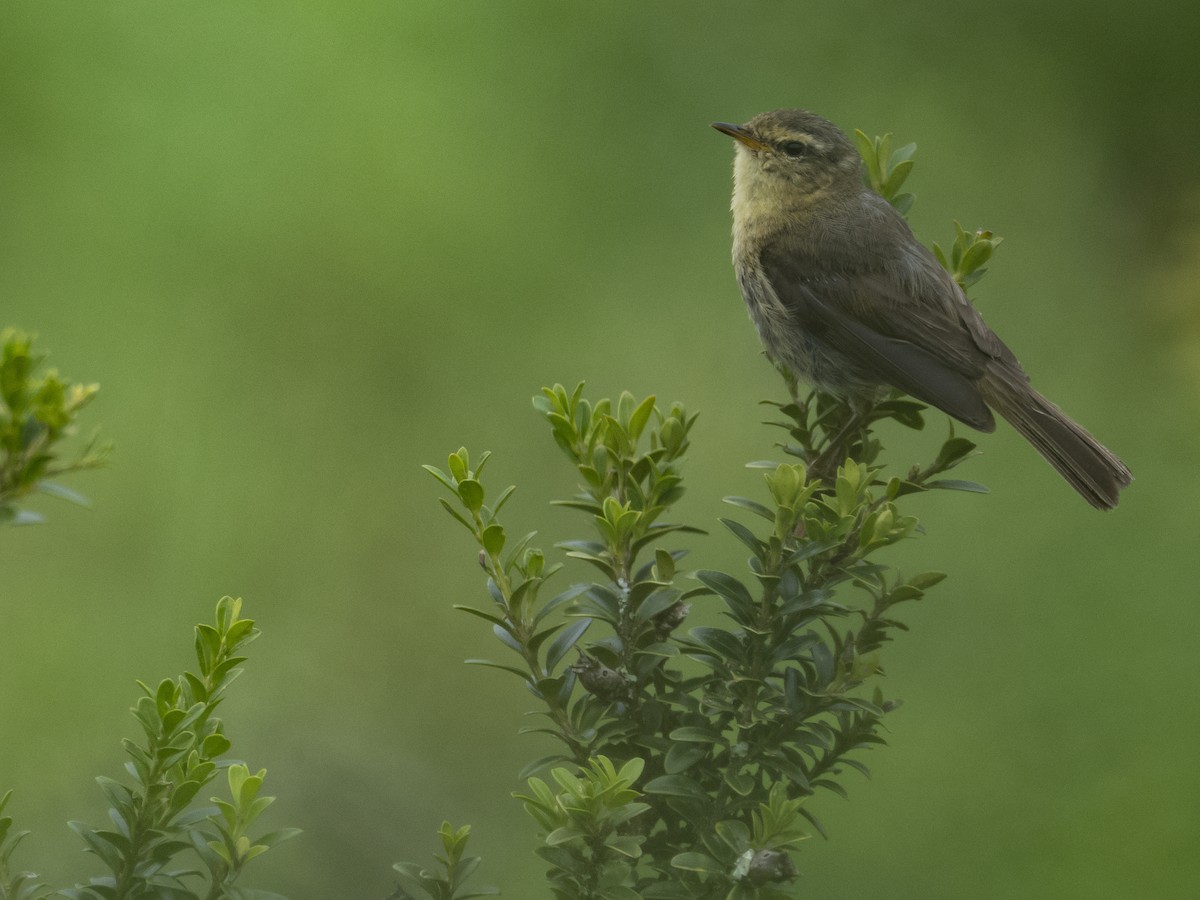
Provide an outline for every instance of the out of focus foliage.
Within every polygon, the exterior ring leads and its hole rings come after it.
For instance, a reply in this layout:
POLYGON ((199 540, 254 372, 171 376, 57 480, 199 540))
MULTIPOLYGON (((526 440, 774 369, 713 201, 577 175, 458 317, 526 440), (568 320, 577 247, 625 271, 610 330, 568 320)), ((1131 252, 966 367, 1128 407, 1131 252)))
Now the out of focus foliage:
MULTIPOLYGON (((94 828, 78 820, 69 824, 105 873, 73 887, 53 890, 30 871, 15 871, 11 859, 17 844, 28 832, 7 836, 12 817, 0 817, 0 900, 64 897, 73 900, 286 900, 281 895, 237 884, 247 863, 298 832, 292 827, 251 836, 249 831, 274 798, 259 795, 266 770, 251 774, 247 766, 227 757, 231 744, 215 711, 233 680, 242 673, 243 649, 260 634, 252 620, 240 618, 241 600, 225 597, 216 606, 215 623, 196 625, 195 652, 199 670, 161 681, 155 688, 139 681, 143 693, 131 711, 142 731, 141 740, 125 739, 127 780, 101 776, 95 779, 109 804, 107 815, 112 827, 94 828), (209 806, 198 801, 200 792, 223 771, 228 784, 228 798, 212 797, 209 806)), ((0 812, 11 796, 11 790, 0 801, 0 812)))
MULTIPOLYGON (((79 884, 97 874, 65 820, 106 821, 88 773, 108 772, 133 671, 153 684, 179 670, 173 647, 181 624, 207 619, 215 596, 243 595, 271 640, 254 644, 254 686, 220 709, 241 755, 269 767, 269 787, 307 836, 253 861, 250 875, 290 896, 384 897, 393 860, 441 848, 429 825, 472 822, 470 855, 485 857, 484 879, 524 898, 544 891, 543 868, 529 866, 535 826, 507 801, 528 758, 557 752, 548 735, 506 740, 530 700, 511 676, 446 661, 495 655, 495 638, 451 604, 480 604, 479 569, 448 561, 461 525, 429 511, 429 478, 419 467, 460 444, 495 451, 486 477, 521 489, 502 514, 511 533, 574 534, 571 510, 543 508, 565 488, 553 475, 561 450, 532 431, 526 398, 544 383, 586 381, 597 396, 684 397, 698 418, 677 518, 713 532, 686 542, 710 569, 738 573, 748 552, 719 526, 722 493, 757 496, 759 474, 739 468, 765 437, 753 400, 776 390, 729 267, 729 144, 707 126, 783 106, 806 106, 844 126, 921 142, 913 226, 952 253, 952 222, 1005 235, 1001 256, 972 296, 1042 389, 1132 464, 1139 478, 1115 517, 1094 517, 1010 431, 984 437, 969 474, 994 488, 986 497, 931 491, 901 499, 931 535, 881 552, 904 554, 904 571, 953 570, 942 600, 905 609, 912 632, 886 648, 889 678, 908 702, 886 717, 890 749, 870 755, 874 780, 845 805, 826 791, 810 801, 836 841, 808 840, 797 860, 812 895, 952 898, 1186 896, 1200 880, 1192 739, 1200 714, 1186 699, 1200 618, 1189 492, 1200 454, 1195 202, 1200 186, 1191 148, 1200 144, 1200 5, 1182 0, 1121 3, 723 4, 692 16, 658 3, 513 0, 456 10, 430 0, 370 0, 349 4, 14 1, 0 6, 0 322, 35 329, 65 376, 104 386, 58 461, 72 461, 96 421, 121 450, 106 471, 61 478, 93 502, 88 511, 35 494, 16 505, 49 516, 53 527, 0 530, 0 771, 23 829, 19 866, 79 884)), ((889 421, 878 427, 891 459, 920 459, 926 438, 889 421)), ((588 579, 584 562, 568 559, 562 584, 588 579)), ((712 625, 699 604, 686 628, 712 625)))
POLYGON ((0 524, 29 524, 43 521, 41 515, 16 505, 32 494, 40 492, 83 503, 83 498, 54 480, 69 473, 102 465, 110 449, 94 436, 68 460, 61 459, 61 443, 77 431, 76 417, 98 392, 98 385, 71 384, 62 380, 56 370, 38 371, 44 358, 33 351, 31 336, 10 327, 0 332, 0 524))

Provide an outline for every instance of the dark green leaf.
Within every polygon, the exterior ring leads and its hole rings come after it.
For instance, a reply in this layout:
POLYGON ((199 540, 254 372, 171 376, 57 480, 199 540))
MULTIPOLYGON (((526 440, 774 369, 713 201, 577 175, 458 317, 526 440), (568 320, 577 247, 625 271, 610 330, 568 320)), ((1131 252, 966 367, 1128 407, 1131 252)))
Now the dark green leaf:
POLYGON ((714 650, 726 659, 742 661, 745 653, 745 649, 741 641, 731 633, 720 629, 705 627, 698 627, 690 630, 689 635, 698 642, 714 650))
POLYGON ((719 732, 709 728, 693 726, 684 726, 672 730, 669 734, 669 738, 674 741, 690 742, 708 744, 720 744, 724 743, 722 736, 719 732))
POLYGON ((720 596, 728 600, 733 604, 741 607, 753 605, 754 601, 747 588, 741 582, 724 572, 708 570, 698 570, 694 576, 720 596))
POLYGON ((759 558, 765 554, 765 544, 745 526, 738 521, 720 517, 719 521, 759 558))
POLYGON ((511 649, 518 653, 522 653, 523 649, 519 641, 512 635, 507 626, 498 624, 493 626, 493 632, 499 640, 511 649))
POLYGON ((750 832, 745 823, 735 820, 724 820, 717 823, 714 830, 725 844, 736 853, 741 853, 749 847, 750 837, 750 832))
POLYGON ((665 756, 664 763, 664 769, 667 774, 677 774, 684 771, 707 756, 709 751, 708 747, 695 744, 683 743, 677 743, 670 746, 665 756))
POLYGON ((563 761, 569 761, 568 757, 561 754, 554 754, 546 756, 540 757, 526 764, 518 774, 518 780, 525 781, 542 769, 553 763, 563 761))
POLYGON ((823 787, 835 793, 844 799, 850 799, 846 789, 836 782, 826 778, 824 779, 819 779, 813 782, 814 787, 818 786, 823 787))
POLYGON ((750 795, 758 785, 756 779, 748 774, 727 769, 724 773, 723 779, 736 794, 745 797, 750 795))
POLYGON ((835 540, 826 541, 802 541, 796 550, 786 556, 782 561, 782 566, 790 566, 840 546, 841 541, 835 540))
POLYGON ((455 604, 453 608, 470 614, 486 620, 498 626, 508 628, 505 622, 502 618, 475 608, 463 605, 455 604))
MULTIPOLYGON (((736 496, 728 496, 723 498, 723 502, 735 506, 748 510, 774 523, 775 519, 775 512, 762 504, 744 497, 736 496)), ((773 470, 777 467, 778 463, 771 463, 770 468, 773 470)))
POLYGON ((670 583, 675 575, 675 561, 673 555, 669 552, 662 548, 657 548, 655 552, 655 569, 659 581, 670 583))
POLYGON ((116 872, 120 871, 121 863, 121 857, 112 844, 100 838, 98 834, 83 822, 72 821, 67 824, 88 846, 91 851, 101 858, 111 871, 116 872))
POLYGON ((553 672, 559 663, 575 644, 591 624, 592 620, 587 617, 574 622, 557 635, 548 647, 546 653, 546 668, 547 672, 553 672))
POLYGON ((512 673, 520 678, 524 681, 529 681, 532 677, 530 673, 524 670, 511 666, 497 663, 483 659, 466 659, 463 664, 472 665, 478 665, 497 669, 512 673))
POLYGON ((570 602, 591 589, 592 585, 585 583, 580 583, 573 585, 544 604, 534 617, 535 624, 541 621, 552 611, 570 602))
POLYGON ((714 859, 704 854, 693 852, 679 853, 670 860, 673 867, 689 871, 693 871, 718 875, 725 875, 726 866, 714 859))
POLYGON ((942 471, 953 467, 972 454, 977 445, 967 439, 959 437, 952 437, 943 444, 933 465, 935 470, 942 471))
POLYGON ((700 784, 689 777, 679 774, 661 776, 653 779, 644 785, 644 792, 650 794, 673 796, 699 800, 708 800, 708 794, 700 784))
POLYGON ((638 606, 633 620, 639 624, 645 622, 674 605, 679 599, 679 592, 675 590, 660 590, 653 594, 638 606))
POLYGON ((988 493, 991 491, 985 485, 971 481, 952 479, 940 479, 923 484, 925 488, 961 491, 979 493, 988 493))

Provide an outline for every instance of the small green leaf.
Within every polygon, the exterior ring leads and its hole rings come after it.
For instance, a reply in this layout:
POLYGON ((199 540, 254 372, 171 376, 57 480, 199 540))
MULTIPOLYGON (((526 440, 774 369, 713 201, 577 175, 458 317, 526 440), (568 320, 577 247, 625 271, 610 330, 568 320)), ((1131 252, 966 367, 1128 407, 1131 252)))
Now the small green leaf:
POLYGON ((942 479, 924 483, 925 488, 950 490, 988 494, 990 491, 988 487, 982 484, 971 481, 952 479, 942 479))
POLYGON ((698 800, 708 800, 707 791, 696 781, 684 775, 677 774, 661 776, 653 779, 644 786, 644 791, 649 794, 672 796, 698 800))
POLYGON ((909 160, 913 157, 917 149, 917 144, 915 142, 904 145, 892 152, 888 161, 889 167, 894 168, 904 161, 909 160))
POLYGON ((717 823, 715 828, 716 833, 727 846, 736 853, 741 853, 748 848, 750 840, 750 832, 745 823, 737 820, 724 820, 717 823))
POLYGON ((503 549, 505 542, 505 533, 503 527, 497 523, 493 523, 484 529, 481 537, 481 541, 484 549, 489 555, 494 557, 500 554, 503 549))
POLYGON ((526 764, 517 775, 519 781, 526 781, 536 773, 552 763, 568 761, 568 758, 561 754, 555 754, 541 757, 540 757, 526 764))
POLYGON ((944 252, 940 246, 935 241, 932 245, 934 255, 942 267, 948 271, 952 271, 951 267, 944 252))
POLYGON ((744 797, 749 796, 754 790, 758 783, 755 778, 746 773, 727 770, 724 774, 723 779, 737 794, 744 797))
POLYGON ((971 455, 975 450, 977 445, 968 439, 960 437, 951 437, 942 446, 933 465, 934 470, 943 471, 955 466, 971 455))
POLYGON ((507 624, 503 618, 490 613, 479 610, 473 607, 458 604, 454 604, 453 608, 470 614, 486 620, 496 625, 507 627, 507 624))
POLYGON ((672 741, 691 742, 709 744, 720 744, 725 743, 720 733, 710 728, 693 726, 684 726, 671 731, 668 736, 672 741))
MULTIPOLYGON (((646 838, 641 835, 613 835, 604 840, 605 847, 630 858, 638 858, 641 854, 641 844, 646 838)), ((610 900, 642 900, 641 895, 623 886, 618 886, 619 890, 625 891, 625 893, 614 893, 612 888, 606 889, 604 896, 610 900)))
POLYGON ((302 833, 302 829, 289 827, 270 832, 256 839, 255 843, 266 848, 274 847, 283 842, 291 839, 302 833))
POLYGON ((492 510, 493 517, 498 514, 504 505, 515 490, 515 486, 511 485, 503 490, 493 505, 492 510))
POLYGON ((422 468, 441 483, 453 492, 456 492, 456 486, 452 477, 435 466, 427 465, 422 465, 422 468))
POLYGON ((716 860, 704 854, 693 852, 679 853, 671 859, 671 864, 674 868, 718 875, 724 875, 726 870, 725 866, 716 860))
POLYGON ((478 514, 483 504, 484 498, 484 490, 481 484, 473 479, 460 479, 458 486, 458 494, 465 507, 474 514, 478 514))
POLYGON ((883 185, 882 195, 886 198, 890 198, 894 196, 908 176, 914 164, 913 160, 909 159, 902 162, 889 172, 886 180, 883 185))
POLYGON ((931 571, 916 575, 909 579, 907 583, 919 589, 924 590, 939 583, 947 577, 945 573, 935 571, 931 571))
POLYGON ((753 600, 746 586, 732 576, 720 571, 701 570, 694 573, 695 577, 720 596, 738 605, 753 605, 753 600))
POLYGON ((637 442, 655 408, 655 395, 649 395, 631 412, 629 419, 629 433, 633 440, 637 442))
POLYGON ((552 672, 592 623, 590 618, 584 618, 576 621, 562 630, 549 645, 546 652, 546 672, 552 672))
POLYGON ((855 129, 854 134, 854 141, 861 157, 866 161, 875 156, 875 146, 871 139, 866 133, 859 129, 855 129))
POLYGON ((664 769, 667 774, 677 774, 683 772, 707 756, 709 752, 709 747, 688 743, 674 743, 669 748, 664 759, 664 769))
POLYGON ((208 759, 213 759, 227 752, 231 748, 231 743, 223 734, 215 733, 207 736, 204 740, 201 746, 201 752, 202 756, 208 759))
POLYGON ((662 548, 657 548, 655 552, 655 573, 659 581, 667 583, 671 582, 674 577, 675 571, 675 566, 674 559, 670 552, 662 548))
POLYGON ((722 629, 706 627, 698 627, 690 630, 689 635, 698 642, 715 651, 721 656, 728 660, 741 661, 745 655, 745 649, 741 641, 734 635, 722 629))
POLYGON ((37 483, 37 488, 40 492, 48 494, 86 508, 90 507, 90 503, 87 498, 71 489, 55 482, 42 480, 37 483))
POLYGON ((960 270, 965 273, 970 273, 979 268, 990 259, 995 245, 989 240, 979 240, 972 244, 964 255, 960 265, 960 270))
POLYGON ((456 481, 462 481, 468 477, 468 456, 465 448, 461 448, 455 453, 448 455, 448 469, 456 481))
POLYGON ((484 666, 509 672, 528 682, 532 677, 529 672, 520 669, 512 666, 497 663, 483 659, 466 659, 463 664, 484 666))
POLYGON ((447 512, 473 534, 475 533, 475 526, 468 521, 450 502, 443 497, 438 497, 439 502, 447 512))
POLYGON ((762 557, 765 551, 765 544, 745 526, 735 520, 720 517, 719 522, 723 525, 732 533, 748 548, 758 557, 762 557))
POLYGON ((878 166, 881 172, 883 166, 890 157, 891 149, 891 142, 892 134, 889 132, 881 136, 877 136, 875 140, 875 154, 878 166))

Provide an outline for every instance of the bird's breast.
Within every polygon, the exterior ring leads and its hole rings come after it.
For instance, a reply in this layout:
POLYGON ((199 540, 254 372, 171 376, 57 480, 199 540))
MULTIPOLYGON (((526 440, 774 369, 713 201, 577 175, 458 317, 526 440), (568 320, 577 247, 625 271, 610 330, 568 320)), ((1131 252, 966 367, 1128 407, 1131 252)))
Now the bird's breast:
POLYGON ((833 393, 870 393, 879 382, 860 372, 853 363, 826 342, 822 335, 802 326, 780 298, 758 256, 745 250, 739 255, 735 249, 735 268, 740 289, 748 310, 767 355, 772 361, 785 367, 798 377, 825 391, 833 393))

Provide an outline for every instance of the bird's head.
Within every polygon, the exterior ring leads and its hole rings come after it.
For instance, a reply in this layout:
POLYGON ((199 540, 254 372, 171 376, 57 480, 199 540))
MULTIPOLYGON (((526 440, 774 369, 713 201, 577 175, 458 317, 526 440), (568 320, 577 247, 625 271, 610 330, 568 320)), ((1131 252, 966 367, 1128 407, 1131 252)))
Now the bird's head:
POLYGON ((735 177, 736 189, 752 206, 768 208, 806 206, 832 196, 855 194, 862 190, 862 161, 854 145, 841 130, 826 119, 805 110, 785 109, 760 114, 744 124, 713 123, 712 127, 736 140, 735 177))

